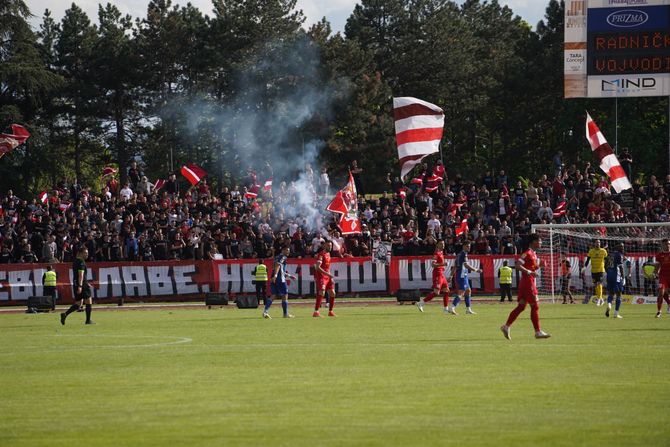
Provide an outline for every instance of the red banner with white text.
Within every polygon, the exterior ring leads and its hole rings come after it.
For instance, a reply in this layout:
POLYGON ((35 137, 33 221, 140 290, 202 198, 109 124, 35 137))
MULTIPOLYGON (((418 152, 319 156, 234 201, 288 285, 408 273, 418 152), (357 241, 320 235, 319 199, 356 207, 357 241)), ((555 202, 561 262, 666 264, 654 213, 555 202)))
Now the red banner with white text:
MULTIPOLYGON (((258 263, 253 260, 223 260, 219 261, 165 261, 122 263, 88 263, 87 275, 95 302, 116 302, 119 296, 128 301, 153 301, 157 302, 199 300, 208 292, 225 292, 235 295, 255 293, 253 270, 258 263)), ((375 263, 369 258, 332 258, 331 265, 338 295, 390 296, 400 289, 427 289, 431 287, 432 257, 427 256, 393 257, 389 266, 375 263)), ((0 268, 0 306, 24 304, 29 297, 43 294, 42 280, 47 264, 2 264, 0 268)), ((469 276, 474 293, 495 294, 499 287, 497 272, 505 260, 513 267, 516 256, 483 256, 471 255, 468 260, 473 267, 483 269, 483 273, 472 272, 469 276)), ((314 259, 288 259, 287 272, 299 278, 290 282, 289 293, 293 297, 314 295, 314 259)), ((73 299, 72 264, 53 264, 58 276, 58 304, 71 303, 73 299)), ((552 275, 558 286, 559 258, 542 255, 546 265, 537 281, 540 288, 549 289, 552 275)), ((569 256, 573 271, 573 285, 575 289, 581 288, 582 281, 590 282, 590 272, 580 279, 579 272, 584 255, 569 256)), ((632 286, 641 285, 642 266, 647 255, 628 256, 632 261, 632 286)), ((455 256, 448 256, 446 272, 450 272, 455 260, 455 256)), ((265 263, 271 272, 273 262, 268 259, 265 263)), ((517 275, 515 270, 512 287, 516 287, 517 275)))

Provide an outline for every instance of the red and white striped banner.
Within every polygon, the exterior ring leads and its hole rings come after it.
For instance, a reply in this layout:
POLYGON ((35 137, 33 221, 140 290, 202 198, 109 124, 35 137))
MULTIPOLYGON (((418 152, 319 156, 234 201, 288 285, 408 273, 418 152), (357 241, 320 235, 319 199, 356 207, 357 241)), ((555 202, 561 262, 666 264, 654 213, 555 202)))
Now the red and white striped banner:
POLYGON ((182 175, 188 179, 191 184, 195 186, 199 182, 204 178, 207 174, 203 169, 193 164, 189 164, 182 167, 181 171, 182 175))
POLYGON ((587 111, 586 128, 586 135, 593 152, 599 162, 600 167, 608 176, 612 185, 617 193, 632 188, 631 184, 612 149, 608 143, 596 124, 587 111))
POLYGON ((398 156, 401 167, 401 179, 407 174, 428 155, 439 151, 439 145, 443 134, 444 120, 444 111, 434 104, 411 97, 399 97, 393 99, 396 139, 398 150, 398 156))

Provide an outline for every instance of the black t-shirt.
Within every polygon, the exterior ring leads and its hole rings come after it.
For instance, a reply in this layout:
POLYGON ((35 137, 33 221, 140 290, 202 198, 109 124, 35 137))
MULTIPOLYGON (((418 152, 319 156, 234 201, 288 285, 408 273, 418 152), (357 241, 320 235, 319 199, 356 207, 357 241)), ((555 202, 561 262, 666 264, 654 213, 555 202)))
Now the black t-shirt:
POLYGON ((76 258, 73 263, 73 279, 75 288, 82 286, 82 288, 88 287, 87 276, 87 269, 85 261, 79 258, 76 258), (79 272, 83 270, 83 283, 79 285, 79 272))

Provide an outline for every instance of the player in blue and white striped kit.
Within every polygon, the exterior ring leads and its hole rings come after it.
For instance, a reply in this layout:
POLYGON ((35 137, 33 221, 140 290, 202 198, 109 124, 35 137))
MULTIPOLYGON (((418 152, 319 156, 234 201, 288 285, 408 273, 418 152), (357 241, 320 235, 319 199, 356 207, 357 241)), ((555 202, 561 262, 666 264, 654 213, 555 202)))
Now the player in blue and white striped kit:
POLYGON ((609 253, 605 261, 608 291, 607 308, 605 316, 609 318, 614 296, 616 296, 616 300, 614 318, 622 318, 619 314, 622 299, 621 296, 624 286, 624 267, 623 244, 618 244, 615 249, 615 250, 609 253))
POLYGON ((274 298, 277 299, 281 297, 282 302, 283 318, 291 318, 295 317, 288 312, 288 287, 287 278, 296 279, 294 275, 289 275, 286 271, 286 262, 291 249, 287 245, 281 250, 280 254, 275 257, 270 287, 271 291, 271 297, 266 301, 263 313, 263 318, 270 319, 269 310, 274 298))
POLYGON ((468 277, 468 273, 472 271, 481 272, 483 270, 475 268, 469 264, 467 255, 470 249, 470 241, 465 241, 462 247, 462 251, 457 255, 454 268, 455 272, 456 291, 457 295, 453 301, 452 306, 446 311, 454 315, 458 315, 455 309, 463 296, 466 304, 466 314, 477 314, 471 308, 471 303, 470 299, 471 293, 471 289, 468 277))

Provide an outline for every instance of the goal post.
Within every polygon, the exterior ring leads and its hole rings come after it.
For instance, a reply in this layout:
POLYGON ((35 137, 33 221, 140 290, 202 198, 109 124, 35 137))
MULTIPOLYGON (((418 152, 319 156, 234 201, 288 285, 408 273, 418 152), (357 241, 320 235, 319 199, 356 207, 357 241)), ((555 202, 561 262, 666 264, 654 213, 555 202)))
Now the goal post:
MULTIPOLYGON (((543 244, 538 251, 538 257, 546 263, 537 280, 538 291, 541 298, 555 300, 562 299, 561 286, 565 272, 570 273, 571 290, 576 302, 587 302, 592 298, 594 285, 590 266, 585 267, 588 250, 599 240, 602 246, 610 252, 623 243, 625 260, 624 266, 626 281, 624 295, 651 295, 656 289, 655 280, 645 279, 643 267, 645 263, 654 262, 662 240, 670 238, 670 221, 660 223, 633 223, 573 224, 536 224, 531 226, 531 233, 539 234, 543 244)), ((603 296, 607 297, 606 282, 603 278, 603 296)))

